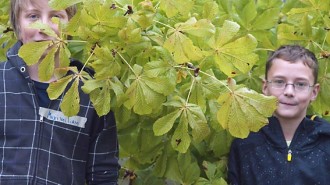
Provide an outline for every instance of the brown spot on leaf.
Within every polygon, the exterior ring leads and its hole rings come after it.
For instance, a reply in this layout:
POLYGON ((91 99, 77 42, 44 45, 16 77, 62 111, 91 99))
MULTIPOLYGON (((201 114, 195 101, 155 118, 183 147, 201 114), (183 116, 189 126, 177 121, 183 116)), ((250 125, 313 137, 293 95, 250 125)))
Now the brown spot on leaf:
POLYGON ((129 9, 125 12, 124 16, 126 16, 128 14, 133 14, 134 12, 132 6, 128 5, 127 8, 129 9))
POLYGON ((179 139, 174 140, 176 141, 177 147, 181 142, 183 140, 179 139))

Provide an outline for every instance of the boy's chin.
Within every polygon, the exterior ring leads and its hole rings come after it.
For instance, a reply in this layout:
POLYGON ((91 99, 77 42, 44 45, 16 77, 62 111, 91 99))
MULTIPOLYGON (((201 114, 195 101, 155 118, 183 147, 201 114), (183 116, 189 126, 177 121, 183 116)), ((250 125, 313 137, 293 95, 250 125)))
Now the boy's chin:
POLYGON ((274 114, 274 116, 282 120, 297 120, 301 121, 303 118, 305 116, 300 113, 302 112, 298 112, 294 110, 277 110, 274 114))

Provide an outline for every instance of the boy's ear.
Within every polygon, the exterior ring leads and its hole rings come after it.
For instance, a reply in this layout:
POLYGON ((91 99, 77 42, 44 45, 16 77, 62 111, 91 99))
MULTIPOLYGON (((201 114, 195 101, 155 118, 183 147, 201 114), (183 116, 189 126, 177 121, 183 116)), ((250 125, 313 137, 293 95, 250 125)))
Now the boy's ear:
POLYGON ((320 86, 317 82, 317 84, 315 84, 313 88, 312 93, 311 101, 317 100, 316 99, 318 94, 320 90, 320 86))
POLYGON ((267 90, 268 86, 266 85, 268 85, 266 80, 264 78, 262 86, 262 91, 264 95, 268 95, 267 90))

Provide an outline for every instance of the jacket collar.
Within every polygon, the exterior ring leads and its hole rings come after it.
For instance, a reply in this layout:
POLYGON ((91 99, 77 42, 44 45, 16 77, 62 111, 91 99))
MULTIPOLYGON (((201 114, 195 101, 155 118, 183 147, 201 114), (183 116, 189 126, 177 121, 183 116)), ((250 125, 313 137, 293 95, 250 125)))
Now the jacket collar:
MULTIPOLYGON (((302 150, 306 148, 312 147, 319 142, 319 137, 322 135, 326 135, 330 138, 330 124, 326 123, 326 121, 318 118, 314 121, 309 118, 310 117, 305 117, 301 122, 298 127, 295 133, 292 141, 290 147, 291 148, 302 150)), ((277 118, 273 116, 269 118, 269 123, 267 126, 263 127, 261 131, 266 137, 268 142, 275 147, 280 148, 287 148, 287 146, 281 127, 279 122, 277 118)))
POLYGON ((17 68, 24 77, 27 78, 29 77, 29 75, 27 71, 27 66, 23 59, 18 56, 18 52, 21 46, 22 46, 22 42, 20 41, 19 41, 15 43, 14 46, 9 49, 7 53, 7 58, 8 62, 10 62, 13 66, 17 68))

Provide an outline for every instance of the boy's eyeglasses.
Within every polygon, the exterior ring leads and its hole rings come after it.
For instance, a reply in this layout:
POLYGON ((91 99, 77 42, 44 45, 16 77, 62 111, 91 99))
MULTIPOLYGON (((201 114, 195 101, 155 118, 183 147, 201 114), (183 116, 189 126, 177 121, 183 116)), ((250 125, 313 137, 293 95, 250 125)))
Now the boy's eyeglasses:
POLYGON ((314 85, 310 85, 307 81, 300 81, 292 83, 288 83, 283 80, 270 80, 272 81, 268 81, 266 82, 270 84, 272 88, 284 90, 285 89, 287 85, 292 85, 296 91, 301 91, 299 92, 307 91, 311 88, 309 87, 314 87, 314 85))

